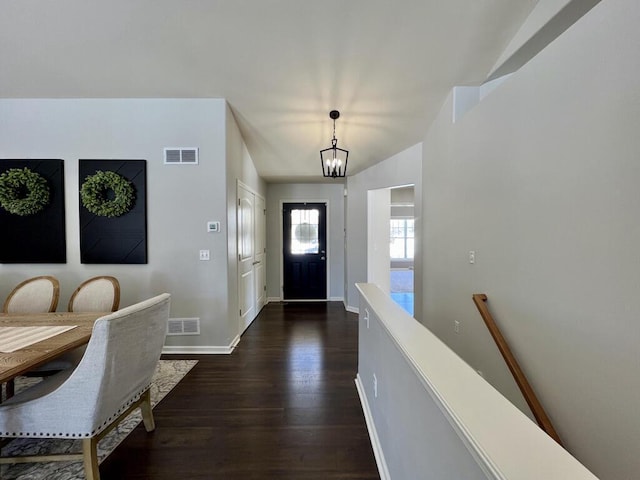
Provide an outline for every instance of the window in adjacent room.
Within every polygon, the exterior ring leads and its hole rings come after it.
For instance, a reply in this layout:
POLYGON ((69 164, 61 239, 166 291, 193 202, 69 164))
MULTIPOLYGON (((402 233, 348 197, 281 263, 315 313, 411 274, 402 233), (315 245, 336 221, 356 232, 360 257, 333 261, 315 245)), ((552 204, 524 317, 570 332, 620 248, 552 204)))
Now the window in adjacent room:
POLYGON ((391 259, 414 259, 414 218, 394 218, 390 220, 390 255, 391 259))

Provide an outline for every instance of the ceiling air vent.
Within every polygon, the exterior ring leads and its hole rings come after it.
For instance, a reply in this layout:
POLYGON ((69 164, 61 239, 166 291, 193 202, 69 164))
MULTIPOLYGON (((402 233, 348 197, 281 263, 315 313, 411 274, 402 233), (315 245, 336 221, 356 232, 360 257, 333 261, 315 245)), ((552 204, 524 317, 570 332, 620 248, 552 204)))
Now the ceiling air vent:
POLYGON ((200 318, 172 318, 168 320, 167 329, 167 336, 180 335, 200 335, 200 318))
POLYGON ((164 148, 164 163, 167 164, 192 165, 198 165, 198 148, 190 147, 192 148, 164 148))

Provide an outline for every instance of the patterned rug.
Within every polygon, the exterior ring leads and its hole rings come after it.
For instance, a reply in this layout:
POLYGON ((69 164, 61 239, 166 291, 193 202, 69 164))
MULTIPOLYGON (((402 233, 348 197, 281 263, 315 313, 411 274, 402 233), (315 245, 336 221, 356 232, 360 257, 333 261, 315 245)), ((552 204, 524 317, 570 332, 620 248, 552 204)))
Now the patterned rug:
MULTIPOLYGON (((60 462, 2 465, 0 472, 0 479, 5 480, 85 480, 82 461, 76 462, 60 462)), ((197 362, 196 360, 160 360, 152 381, 151 392, 152 405, 155 406, 171 390, 178 384, 197 362)), ((80 443, 76 440, 16 439, 2 449, 2 455, 31 454, 77 453, 81 451, 80 443)), ((104 438, 98 443, 98 454, 100 463, 112 452, 141 421, 140 411, 137 409, 104 438)), ((16 391, 28 386, 28 382, 34 380, 19 378, 16 382, 16 391)))

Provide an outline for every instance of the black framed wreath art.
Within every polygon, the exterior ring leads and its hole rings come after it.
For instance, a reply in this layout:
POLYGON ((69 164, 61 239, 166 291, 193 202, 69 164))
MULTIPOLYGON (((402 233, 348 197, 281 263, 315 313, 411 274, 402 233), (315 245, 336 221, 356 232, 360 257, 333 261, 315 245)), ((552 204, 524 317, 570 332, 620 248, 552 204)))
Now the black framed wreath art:
POLYGON ((64 161, 59 159, 1 159, 0 164, 0 223, 3 233, 0 237, 0 263, 66 263, 65 215, 64 202, 64 161))
POLYGON ((81 259, 82 263, 116 264, 143 264, 147 262, 146 249, 146 160, 89 160, 81 159, 79 163, 80 239, 81 259))
POLYGON ((11 214, 22 216, 27 216, 36 214, 49 204, 50 196, 48 182, 43 176, 27 167, 22 168, 13 168, 6 171, 0 175, 0 206, 11 214))
POLYGON ((97 171, 96 173, 87 177, 81 187, 80 192, 82 204, 86 209, 95 215, 112 218, 121 216, 127 213, 132 209, 135 199, 135 190, 131 182, 121 175, 112 171, 97 171))

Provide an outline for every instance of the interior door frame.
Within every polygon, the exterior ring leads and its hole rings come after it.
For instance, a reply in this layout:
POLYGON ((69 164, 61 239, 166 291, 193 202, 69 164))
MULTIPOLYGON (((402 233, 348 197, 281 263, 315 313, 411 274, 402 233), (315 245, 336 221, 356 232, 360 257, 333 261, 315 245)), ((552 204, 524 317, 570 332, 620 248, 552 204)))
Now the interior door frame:
MULTIPOLYGON (((331 237, 330 232, 330 201, 327 199, 311 199, 288 198, 279 200, 279 251, 280 273, 280 285, 279 287, 280 301, 284 301, 284 255, 283 251, 284 247, 283 228, 284 228, 283 219, 284 203, 322 203, 326 204, 326 214, 325 218, 326 224, 326 283, 327 301, 331 298, 330 291, 330 278, 331 262, 330 241, 331 237)), ((316 302, 320 300, 310 300, 300 299, 295 302, 316 302)))

